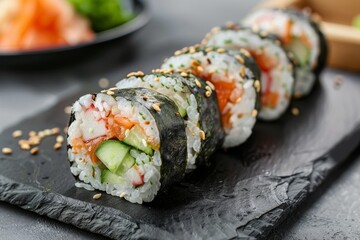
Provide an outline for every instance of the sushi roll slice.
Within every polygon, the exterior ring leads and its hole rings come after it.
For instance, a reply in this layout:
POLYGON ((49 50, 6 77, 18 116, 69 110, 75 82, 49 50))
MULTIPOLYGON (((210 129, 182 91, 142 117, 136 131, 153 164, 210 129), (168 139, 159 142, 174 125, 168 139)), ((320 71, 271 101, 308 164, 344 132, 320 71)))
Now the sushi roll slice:
POLYGON ((148 202, 152 201, 159 191, 164 190, 174 182, 181 180, 185 172, 186 164, 187 148, 185 127, 183 119, 177 114, 178 109, 174 102, 165 96, 153 90, 142 88, 126 89, 118 90, 114 88, 99 94, 88 94, 81 97, 72 107, 72 114, 68 130, 68 156, 71 163, 71 172, 81 181, 75 185, 89 190, 98 189, 115 196, 122 197, 131 202, 136 203, 148 202))
POLYGON ((266 120, 274 120, 280 117, 285 111, 289 105, 293 90, 295 81, 294 76, 294 70, 293 65, 286 51, 282 48, 281 43, 276 36, 262 32, 261 33, 255 32, 248 28, 241 27, 233 23, 228 23, 226 27, 219 28, 219 27, 214 28, 205 38, 202 42, 205 46, 211 46, 222 47, 228 49, 238 49, 243 48, 249 51, 258 65, 261 71, 261 82, 262 86, 261 103, 261 108, 259 114, 259 118, 266 120))
POLYGON ((157 69, 153 71, 155 73, 142 76, 133 76, 133 73, 129 74, 127 78, 120 81, 115 86, 120 89, 127 88, 133 88, 140 87, 152 89, 167 96, 174 101, 179 109, 179 114, 184 120, 186 126, 187 144, 187 169, 193 169, 197 166, 207 161, 214 152, 216 150, 222 146, 223 140, 225 135, 221 125, 220 114, 215 93, 206 96, 206 91, 211 87, 202 79, 190 74, 184 72, 176 73, 174 71, 157 69))
POLYGON ((327 57, 327 45, 325 37, 320 30, 318 25, 313 21, 309 15, 304 12, 287 9, 283 9, 263 8, 265 9, 260 9, 249 15, 243 22, 246 26, 252 27, 255 30, 266 31, 277 35, 283 42, 286 49, 292 53, 297 61, 296 72, 296 80, 294 93, 294 97, 298 98, 309 94, 317 78, 325 66, 327 57))
POLYGON ((209 96, 216 90, 221 117, 222 125, 226 134, 223 146, 225 148, 233 147, 242 143, 251 135, 253 126, 255 124, 258 111, 258 104, 260 88, 260 72, 254 61, 247 51, 228 51, 223 48, 202 48, 198 46, 194 46, 175 52, 176 55, 166 60, 162 66, 163 69, 173 69, 183 71, 187 71, 207 81, 209 86, 204 95, 209 96))

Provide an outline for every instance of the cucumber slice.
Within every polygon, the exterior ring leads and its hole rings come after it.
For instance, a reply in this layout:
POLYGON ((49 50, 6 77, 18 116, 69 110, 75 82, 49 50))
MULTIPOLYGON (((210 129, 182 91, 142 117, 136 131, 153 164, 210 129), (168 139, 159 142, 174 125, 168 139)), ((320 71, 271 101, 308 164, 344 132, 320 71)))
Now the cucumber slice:
POLYGON ((122 177, 115 174, 108 170, 103 170, 101 174, 101 182, 103 183, 114 184, 125 185, 127 183, 126 179, 122 177))
POLYGON ((116 172, 117 175, 121 175, 131 168, 135 163, 135 158, 130 155, 130 153, 127 153, 127 154, 123 160, 120 166, 119 167, 116 172))
POLYGON ((311 53, 311 49, 305 46, 306 45, 302 42, 300 38, 294 38, 288 46, 288 50, 292 52, 294 55, 296 59, 301 66, 308 65, 310 62, 311 53))
POLYGON ((146 137, 143 132, 141 128, 138 126, 136 125, 130 129, 128 134, 127 137, 125 137, 123 141, 127 144, 132 146, 144 152, 149 155, 153 155, 153 151, 151 147, 145 142, 146 137))
POLYGON ((117 140, 107 140, 100 144, 97 149, 96 148, 95 154, 101 161, 111 172, 115 173, 123 161, 125 157, 128 153, 131 147, 124 144, 117 140))
POLYGON ((183 108, 179 107, 178 106, 179 112, 181 117, 184 118, 187 114, 187 110, 183 108))

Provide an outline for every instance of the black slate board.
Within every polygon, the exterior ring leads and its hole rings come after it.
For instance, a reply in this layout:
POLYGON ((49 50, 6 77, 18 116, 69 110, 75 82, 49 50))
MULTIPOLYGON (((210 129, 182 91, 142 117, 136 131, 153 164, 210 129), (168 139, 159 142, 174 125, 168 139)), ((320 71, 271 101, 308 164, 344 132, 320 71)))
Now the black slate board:
MULTIPOLYGON (((300 116, 294 117, 289 113, 280 120, 272 123, 259 122, 256 126, 252 137, 243 145, 225 152, 220 150, 213 157, 214 164, 208 168, 199 169, 189 176, 180 184, 173 187, 166 195, 162 195, 153 203, 141 205, 132 204, 111 196, 104 196, 98 200, 91 199, 94 193, 74 187, 75 181, 70 172, 65 149, 57 152, 53 150, 54 138, 43 142, 39 156, 31 156, 28 152, 16 151, 12 156, 0 156, 0 199, 23 208, 109 237, 118 238, 126 237, 131 239, 148 238, 164 239, 173 238, 179 239, 198 238, 227 239, 235 237, 246 238, 265 238, 274 225, 279 224, 295 207, 328 176, 330 172, 358 146, 360 141, 360 85, 352 74, 338 89, 334 84, 334 74, 328 71, 324 75, 320 83, 308 98, 292 103, 301 110, 300 116)), ((0 137, 0 146, 10 146, 17 150, 17 141, 11 138, 11 132, 16 129, 27 131, 66 125, 68 120, 63 111, 64 107, 73 101, 75 97, 62 101, 52 108, 11 128, 4 131, 0 137)))

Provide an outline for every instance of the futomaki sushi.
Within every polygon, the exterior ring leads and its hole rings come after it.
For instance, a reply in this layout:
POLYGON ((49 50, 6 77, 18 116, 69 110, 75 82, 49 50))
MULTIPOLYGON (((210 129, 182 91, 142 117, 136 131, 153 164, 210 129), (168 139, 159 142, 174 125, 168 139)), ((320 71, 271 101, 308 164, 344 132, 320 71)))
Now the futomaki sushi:
POLYGON ((216 27, 208 34, 202 42, 205 46, 211 46, 222 47, 228 49, 239 49, 243 48, 249 51, 254 58, 261 71, 262 94, 261 97, 261 107, 259 115, 259 118, 266 120, 273 120, 279 118, 285 111, 289 105, 290 100, 293 93, 294 83, 295 82, 293 65, 287 53, 283 48, 279 39, 275 36, 262 31, 263 32, 255 32, 248 28, 245 28, 233 23, 228 23, 226 27, 216 27))
POLYGON ((277 35, 283 41, 285 48, 291 52, 297 61, 296 72, 296 79, 294 95, 296 97, 300 97, 308 94, 311 90, 320 73, 325 66, 327 55, 327 44, 324 36, 320 30, 319 26, 311 19, 310 15, 304 12, 288 9, 282 9, 264 8, 256 11, 249 15, 242 23, 247 26, 251 27, 256 30, 263 30, 277 35))
POLYGON ((152 71, 155 73, 137 77, 136 73, 130 73, 127 78, 120 81, 115 86, 120 89, 142 87, 152 89, 167 96, 174 101, 178 108, 180 116, 184 119, 186 127, 187 143, 187 168, 192 169, 208 160, 215 150, 221 147, 224 137, 224 132, 221 126, 220 114, 215 93, 207 95, 207 91, 210 90, 210 86, 202 79, 190 74, 184 72, 178 73, 171 70, 165 70, 159 69, 152 71))
POLYGON ((162 69, 174 69, 182 71, 187 71, 207 81, 209 86, 205 94, 210 96, 215 89, 217 95, 221 118, 222 125, 226 134, 223 147, 227 148, 236 146, 242 143, 251 135, 253 127, 256 121, 258 110, 259 93, 261 89, 260 82, 260 72, 256 64, 249 54, 246 50, 238 51, 228 51, 223 48, 215 48, 211 47, 205 48, 194 46, 175 52, 175 56, 171 57, 163 62, 162 69))
POLYGON ((119 90, 114 88, 99 94, 86 94, 73 104, 71 118, 68 130, 68 156, 71 163, 71 171, 80 181, 75 185, 91 190, 96 189, 104 191, 114 196, 123 197, 130 202, 139 203, 152 201, 159 191, 166 188, 175 181, 181 180, 185 172, 187 154, 186 131, 184 121, 178 113, 178 108, 171 99, 153 90, 143 88, 125 89, 119 90))

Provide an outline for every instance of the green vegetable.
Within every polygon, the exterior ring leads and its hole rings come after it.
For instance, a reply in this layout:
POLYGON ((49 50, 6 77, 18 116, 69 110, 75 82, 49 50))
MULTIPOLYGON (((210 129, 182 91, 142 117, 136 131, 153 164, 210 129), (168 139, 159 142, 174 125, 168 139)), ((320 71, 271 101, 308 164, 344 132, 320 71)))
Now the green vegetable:
POLYGON ((80 14, 84 16, 89 19, 92 29, 97 32, 107 30, 122 24, 130 20, 133 16, 133 14, 126 10, 122 4, 121 0, 68 0, 69 3, 72 4, 76 11, 80 14))
POLYGON ((125 144, 124 144, 117 140, 107 140, 100 144, 96 150, 95 149, 95 154, 101 161, 110 171, 115 173, 119 168, 128 153, 131 147, 125 144))
POLYGON ((353 21, 353 25, 356 29, 360 30, 360 14, 356 16, 353 21))
POLYGON ((103 183, 114 184, 118 184, 122 185, 126 184, 126 180, 122 177, 115 174, 108 170, 103 170, 101 174, 101 182, 103 183))
POLYGON ((146 137, 141 129, 136 125, 132 128, 131 128, 128 134, 124 139, 123 142, 138 149, 144 152, 149 155, 153 155, 153 151, 151 147, 145 142, 146 137))

